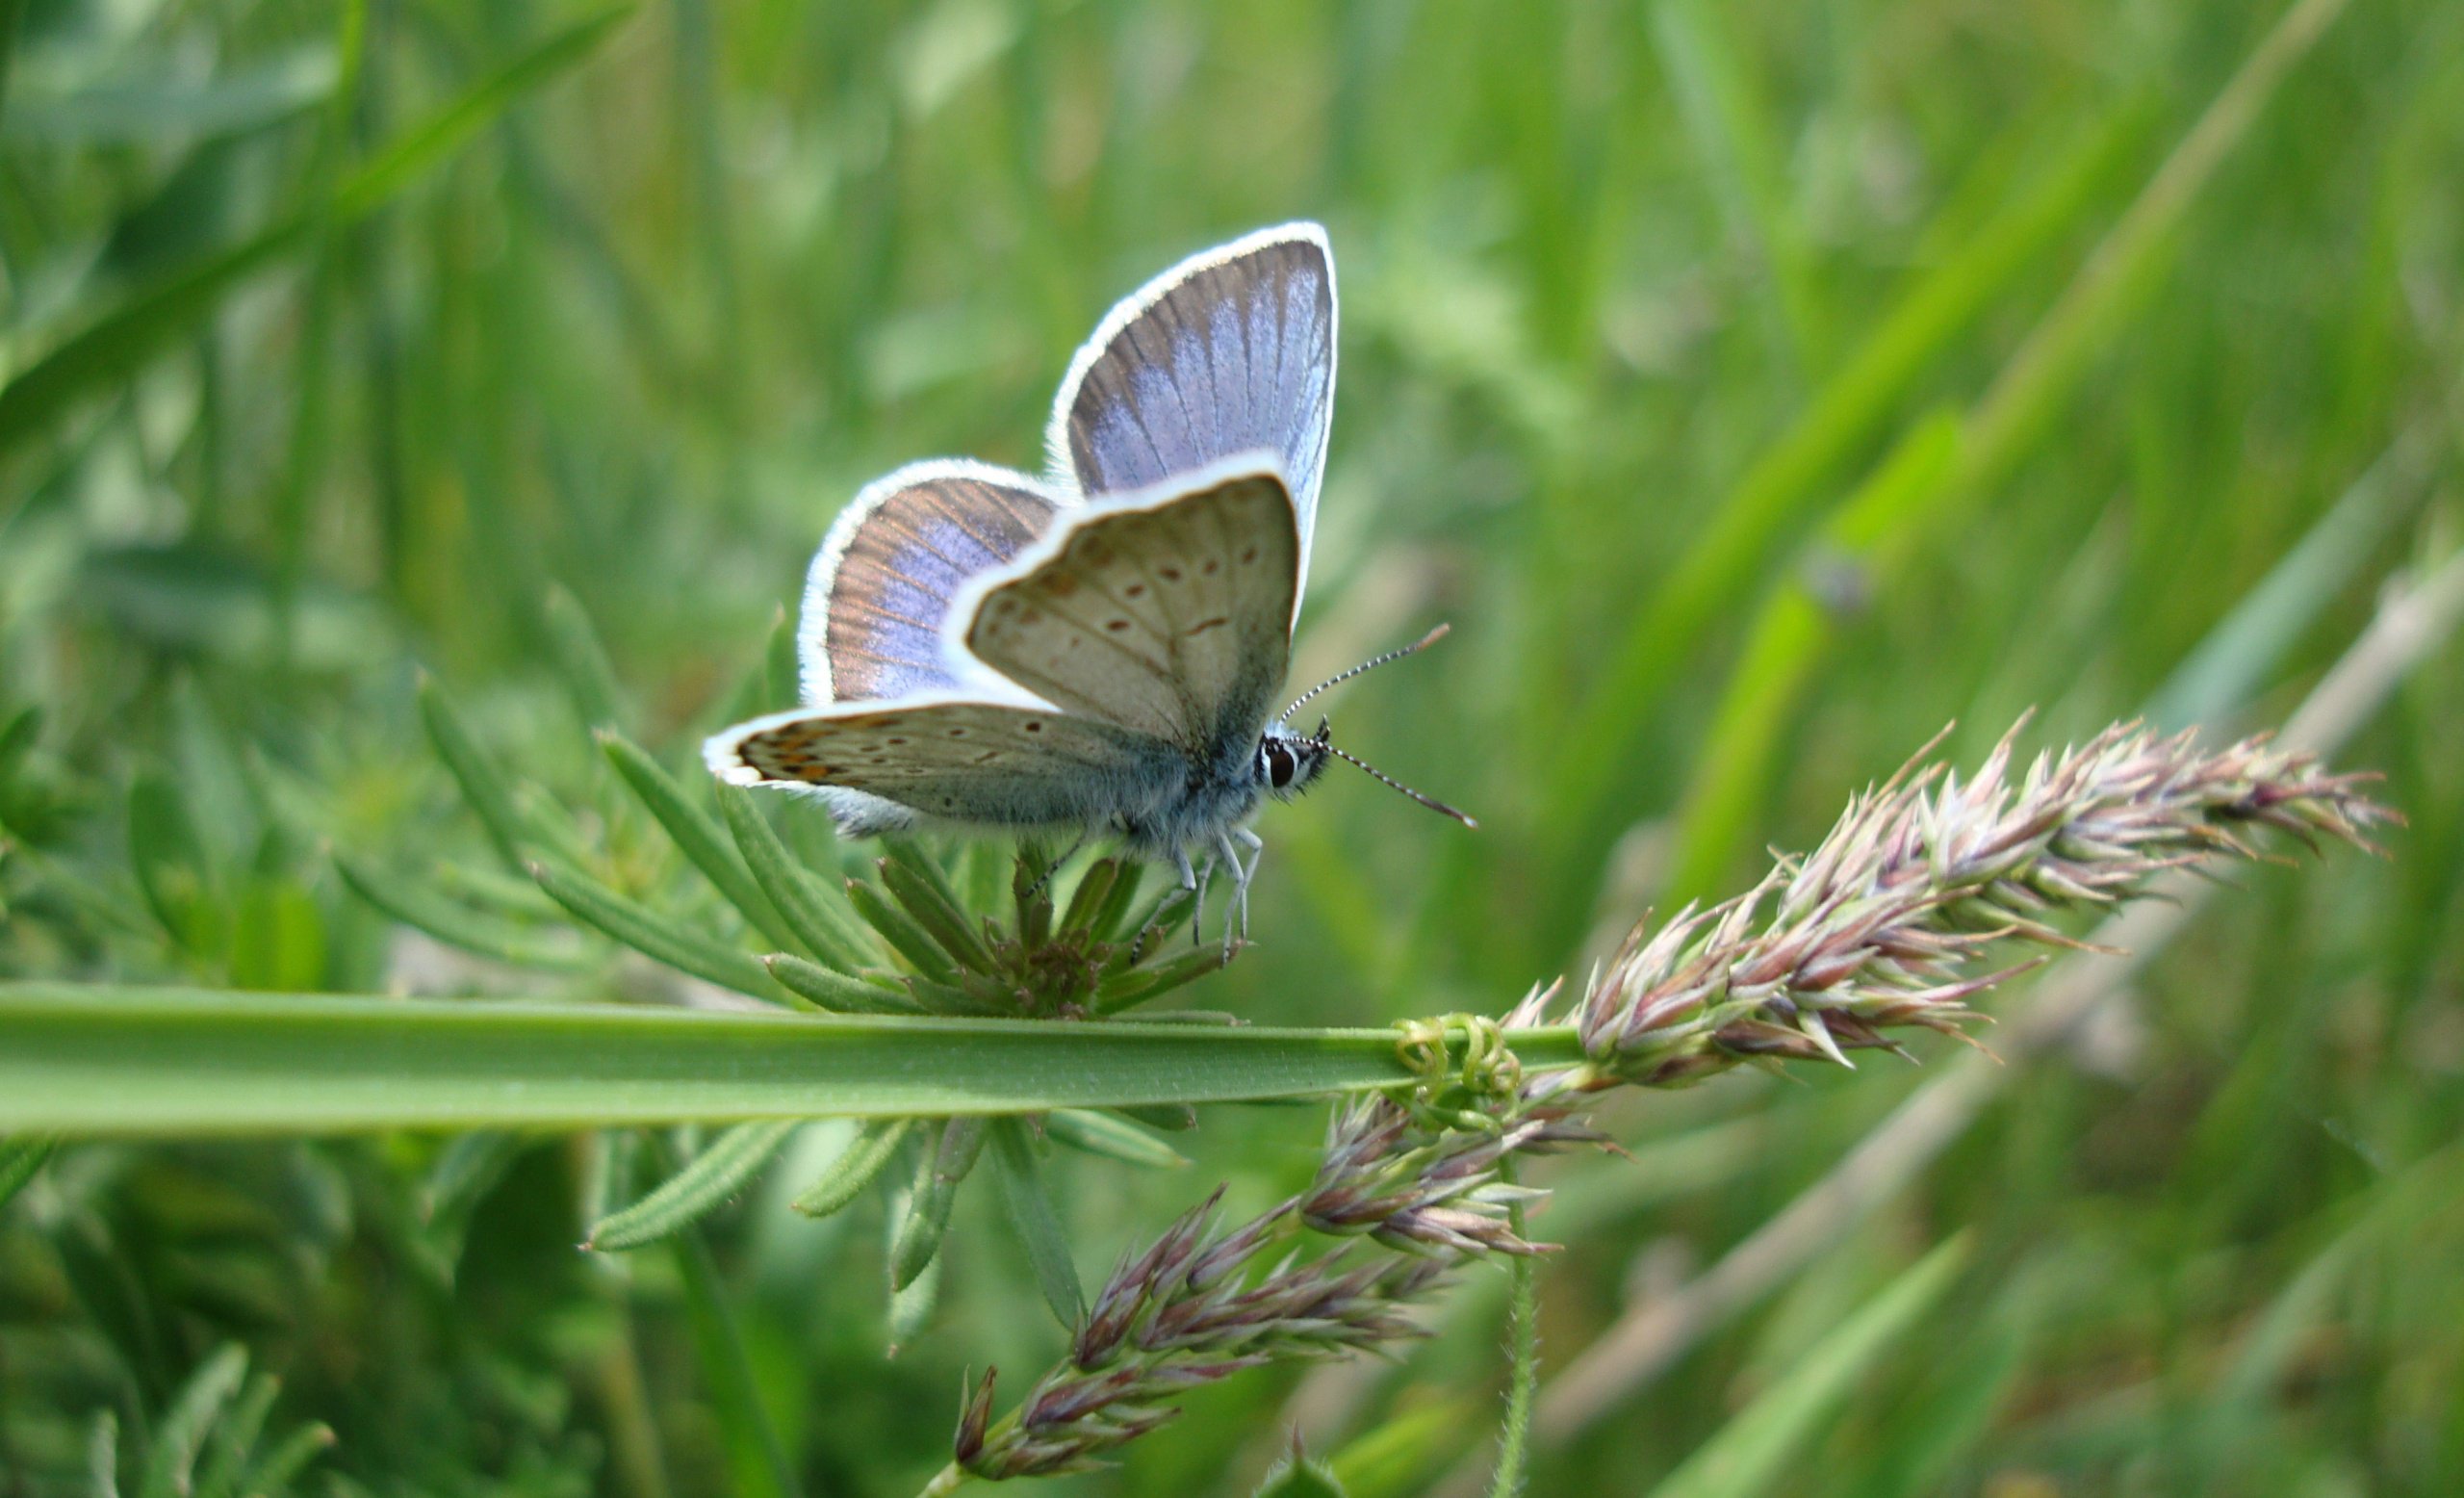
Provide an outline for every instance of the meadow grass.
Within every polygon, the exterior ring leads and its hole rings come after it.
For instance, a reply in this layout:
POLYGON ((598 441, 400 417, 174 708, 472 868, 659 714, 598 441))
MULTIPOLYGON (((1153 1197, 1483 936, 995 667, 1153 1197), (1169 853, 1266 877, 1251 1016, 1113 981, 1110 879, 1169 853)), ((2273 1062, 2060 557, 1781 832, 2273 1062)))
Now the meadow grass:
MULTIPOLYGON (((745 827, 697 778, 701 735, 786 696, 777 626, 829 517, 868 478, 940 452, 1035 468, 1052 383, 1108 302, 1184 252, 1292 217, 1329 225, 1344 289, 1341 396, 1296 675, 1315 678, 1450 620, 1445 644, 1350 685, 1331 710, 1344 745, 1481 820, 1471 834, 1352 776, 1268 815, 1249 952, 1165 1001, 1289 1027, 1502 1011, 1536 981, 1586 972, 1648 909, 1737 892, 1938 732, 1965 769, 2028 708, 2023 746, 2061 746, 2140 712, 2225 740, 2285 719, 2373 619, 2389 579, 2445 560, 2464 531, 2452 434, 2464 336, 2464 10, 2428 1, 2045 5, 1297 3, 476 4, 462 0, 17 0, 0 26, 0 978, 76 984, 672 1001, 698 978, 787 1003, 756 947, 811 959, 877 943, 834 877, 945 882, 972 909, 1008 889, 1007 850, 886 872, 807 816, 745 827)), ((1654 1305, 1681 1305, 1902 1105, 1955 1064, 1956 1046, 1614 1098, 1597 1121, 1635 1156, 1551 1161, 1539 1305, 1535 1494, 2437 1494, 2464 1488, 2464 656, 2438 646, 2337 753, 2408 819, 2389 853, 2245 869, 2083 1025, 2022 1046, 1899 1183, 1578 1404, 1553 1382, 1654 1305)), ((1223 1183, 1231 1220, 1269 1212, 1319 1168, 1320 1110, 1265 1104, 1066 1116, 1086 1147, 1041 1155, 998 1136, 935 1258, 893 1299, 884 1281, 931 1176, 911 1156, 818 1221, 789 1204, 860 1133, 849 1120, 753 1135, 507 1128, 252 1141, 1 1144, 0 1492, 911 1494, 947 1461, 965 1372, 997 1362, 1014 1391, 1064 1351, 1057 1241, 1087 1283, 1223 1183), (692 1154, 698 1222, 649 1250, 583 1255, 574 1245, 692 1154), (1059 1231, 1019 1247, 1006 1211, 1021 1168, 1040 1169, 1059 1231)), ((1055 1493, 1248 1494, 1299 1431, 1353 1497, 1460 1490, 1503 1406, 1505 1276, 1472 1270, 1398 1365, 1259 1370, 1192 1394, 1186 1417, 1055 1493)))

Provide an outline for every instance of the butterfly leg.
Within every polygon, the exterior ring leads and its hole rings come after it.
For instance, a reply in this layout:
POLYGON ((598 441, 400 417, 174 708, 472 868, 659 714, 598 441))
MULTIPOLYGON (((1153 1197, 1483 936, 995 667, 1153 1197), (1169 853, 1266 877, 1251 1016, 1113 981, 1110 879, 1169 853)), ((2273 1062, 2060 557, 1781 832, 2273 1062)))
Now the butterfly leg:
MULTIPOLYGON (((1219 837, 1219 847, 1234 871, 1235 884, 1232 904, 1237 911, 1239 939, 1246 941, 1248 926, 1248 891, 1263 851, 1263 840, 1251 830, 1243 827, 1219 837), (1241 858, 1241 848, 1248 849, 1250 856, 1245 862, 1241 858)), ((1227 962, 1234 937, 1229 917, 1232 913, 1228 911, 1225 939, 1227 962)))
MULTIPOLYGON (((1203 904, 1207 889, 1217 865, 1216 855, 1209 853, 1197 863, 1194 886, 1185 883, 1185 888, 1194 888, 1194 893, 1192 920, 1193 947, 1202 944, 1202 927, 1203 904)), ((1187 857, 1183 854, 1183 865, 1186 877, 1188 865, 1187 857)))
POLYGON ((1042 874, 1026 895, 1029 900, 1040 895, 1069 860, 1084 848, 1093 834, 1091 830, 1082 832, 1068 848, 1047 864, 1042 874))

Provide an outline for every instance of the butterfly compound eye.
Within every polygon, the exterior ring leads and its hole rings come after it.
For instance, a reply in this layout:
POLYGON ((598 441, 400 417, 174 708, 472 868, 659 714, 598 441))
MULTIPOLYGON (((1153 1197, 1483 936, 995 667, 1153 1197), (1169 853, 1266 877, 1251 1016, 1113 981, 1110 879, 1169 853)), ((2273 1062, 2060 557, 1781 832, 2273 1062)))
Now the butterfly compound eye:
POLYGON ((1261 744, 1259 752, 1259 764, 1261 776, 1274 788, 1285 788, 1292 783, 1296 767, 1296 758, 1289 749, 1281 744, 1270 741, 1261 744))

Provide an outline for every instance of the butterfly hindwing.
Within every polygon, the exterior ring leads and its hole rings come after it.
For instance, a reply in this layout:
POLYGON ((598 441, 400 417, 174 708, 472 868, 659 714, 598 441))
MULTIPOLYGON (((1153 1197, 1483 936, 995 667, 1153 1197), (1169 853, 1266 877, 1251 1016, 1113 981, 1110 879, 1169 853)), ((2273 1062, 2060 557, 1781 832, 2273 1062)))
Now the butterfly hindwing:
POLYGON ((931 818, 1006 826, 1086 825, 1114 815, 1170 778, 1171 748, 1110 727, 1047 710, 976 701, 953 700, 875 706, 850 705, 780 714, 739 725, 709 743, 705 757, 718 778, 738 785, 803 785, 886 800, 931 818))
POLYGON ((1057 510, 1056 500, 1032 478, 988 465, 943 460, 911 465, 868 485, 842 513, 815 558, 808 579, 799 639, 806 701, 816 703, 880 700, 962 685, 956 666, 943 653, 944 622, 953 596, 972 578, 1012 559, 1043 533, 1057 510))
POLYGON ((1007 678, 1062 709, 1163 740, 1209 762, 1225 752, 1249 753, 1284 682, 1300 541, 1292 499, 1271 453, 1247 453, 1134 495, 1115 497, 1061 517, 1052 535, 980 588, 962 643, 968 653, 1007 678))
POLYGON ((1090 498, 1143 488, 1245 452, 1274 452, 1291 486, 1304 577, 1331 417, 1335 373, 1337 309, 1331 253, 1322 230, 1313 223, 1263 230, 1176 266, 1115 307, 1078 356, 1061 387, 1049 437, 1054 463, 1090 498))

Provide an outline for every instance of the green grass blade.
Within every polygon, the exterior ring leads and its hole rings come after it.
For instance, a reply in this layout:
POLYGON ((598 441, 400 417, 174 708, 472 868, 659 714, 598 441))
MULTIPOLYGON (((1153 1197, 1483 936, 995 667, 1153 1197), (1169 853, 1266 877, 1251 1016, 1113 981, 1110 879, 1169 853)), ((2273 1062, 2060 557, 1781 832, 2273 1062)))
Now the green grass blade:
POLYGON ((35 1176, 56 1149, 57 1140, 45 1134, 30 1137, 0 1139, 0 1208, 4 1208, 35 1176))
POLYGON ((1103 981, 1095 992, 1093 1007, 1100 1014, 1116 1014, 1149 1001, 1228 966, 1229 954, 1221 945, 1210 943, 1194 951, 1188 951, 1119 973, 1103 981))
POLYGON ((186 950, 203 958, 220 958, 228 947, 229 913, 217 874, 187 802, 174 780, 149 770, 139 775, 130 788, 127 818, 130 864, 141 895, 167 933, 186 950))
MULTIPOLYGON (((1761 806, 1789 721, 1832 632, 1830 610, 1801 580, 1784 583, 1757 617, 1704 740, 1698 771, 1678 809, 1664 899, 1672 908, 1718 890, 1727 863, 1761 806)), ((1886 530, 1946 471, 1958 448, 1958 423, 1949 411, 1938 411, 1916 424, 1868 482, 1844 506, 1828 530, 1841 556, 1849 555, 1861 540, 1886 530)))
POLYGON ((762 1402, 759 1380, 748 1356, 739 1325, 708 1246, 698 1227, 689 1225, 673 1238, 675 1256, 710 1400, 727 1438, 733 1490, 753 1498, 802 1498, 796 1470, 762 1402))
POLYGON ((1776 551, 1803 523, 1807 509, 1824 497, 1823 482, 1888 420, 1912 384, 2017 275, 2083 219, 2146 125, 2145 103, 2135 99, 2103 115, 2044 172, 1973 234, 1963 237, 1958 253, 1912 287, 1721 501, 1708 523, 1629 628, 1568 736, 1553 786, 1550 825, 1562 830, 1594 815, 1632 737, 1695 654, 1703 634, 1751 589, 1776 551))
POLYGON ((881 891, 862 880, 851 878, 844 883, 848 901, 857 914, 925 978, 947 989, 957 983, 957 971, 940 943, 903 909, 885 898, 881 891))
POLYGON ((841 974, 788 953, 776 953, 760 959, 774 979, 797 995, 829 1012, 858 1015, 920 1015, 926 1010, 907 994, 841 974))
POLYGON ((456 149, 510 105, 583 58, 630 12, 618 9, 560 31, 481 81, 435 116, 337 184, 331 203, 294 214, 250 239, 156 283, 58 344, 0 388, 0 452, 48 427, 70 403, 107 383, 126 376, 185 335, 247 278, 314 243, 321 229, 364 217, 456 149))
POLYGON ((971 917, 940 881, 924 877, 909 861, 893 856, 880 861, 879 869, 883 884, 898 903, 950 958, 962 968, 982 974, 999 970, 982 934, 971 925, 971 917))
POLYGON ((296 1429, 277 1443, 264 1459, 250 1468, 244 1485, 249 1495, 281 1495, 311 1460, 336 1444, 337 1435, 326 1424, 312 1422, 296 1429))
POLYGON ((861 1131, 817 1178, 804 1188, 791 1201, 795 1211, 810 1218, 830 1217, 853 1203, 895 1157, 899 1148, 917 1125, 911 1119, 877 1119, 866 1124, 861 1131))
POLYGON ((1252 1498, 1347 1498, 1346 1489, 1330 1468, 1320 1462, 1296 1455, 1293 1459, 1270 1472, 1252 1498))
POLYGON ((636 1202, 593 1224, 583 1247, 603 1252, 632 1249, 664 1239, 686 1227, 724 1202, 770 1162, 799 1121, 788 1119, 741 1124, 727 1130, 679 1172, 636 1202))
POLYGON ((529 871, 542 889, 576 917, 620 943, 679 969, 737 992, 778 1002, 780 990, 758 959, 676 924, 651 908, 623 896, 580 872, 548 863, 533 863, 529 871))
POLYGON ((1056 1319, 1065 1330, 1074 1330, 1085 1312, 1084 1297, 1067 1238, 1042 1180, 1025 1123, 1014 1116, 990 1121, 991 1149, 1009 1216, 1017 1232, 1040 1290, 1056 1319))
POLYGON ((224 1344, 188 1379, 153 1434, 152 1448, 140 1490, 141 1498, 177 1498, 190 1490, 192 1470, 209 1429, 240 1386, 248 1365, 247 1349, 237 1343, 224 1344))
POLYGON ((1704 7, 1699 0, 1659 0, 1650 11, 1651 31, 1684 130, 1693 142, 1732 237, 1758 251, 1768 274, 1781 360, 1801 371, 1811 363, 1820 341, 1820 317, 1810 259, 1786 199, 1776 147, 1765 125, 1768 104, 1757 96, 1748 68, 1721 26, 1721 7, 1704 7))
POLYGON ((577 710, 587 726, 621 732, 629 717, 624 695, 596 627, 580 602, 561 583, 551 583, 542 605, 542 619, 552 657, 577 710))
POLYGON ((796 947, 808 956, 842 973, 851 973, 870 960, 851 917, 841 919, 813 881, 806 876, 747 790, 722 784, 714 788, 721 814, 751 874, 771 906, 797 938, 796 947))
POLYGON ((2157 728, 2169 732, 2221 718, 2260 687, 2325 607, 2347 588, 2428 478, 2436 447, 2431 426, 2416 426, 2405 431, 2165 679, 2143 710, 2157 728))
POLYGON ((1968 1260, 1968 1242, 1964 1234, 1953 1237, 1905 1272, 1823 1338, 1784 1376, 1734 1416, 1652 1491, 1652 1498, 1752 1498, 1772 1488, 1807 1441, 1851 1391, 1857 1379, 1934 1306, 1968 1260))
POLYGON ((1110 1113, 1078 1109, 1056 1109, 1045 1120, 1046 1134, 1055 1141, 1088 1152, 1125 1163, 1151 1168, 1179 1168, 1189 1166, 1190 1160, 1153 1131, 1134 1122, 1110 1113))
POLYGON ((331 856, 337 871, 347 888, 380 912, 452 947, 498 962, 548 971, 573 973, 592 970, 602 965, 584 954, 537 943, 522 930, 466 909, 412 881, 398 880, 366 861, 336 849, 331 856))
POLYGON ((908 1289, 935 1258, 946 1234, 958 1191, 978 1162, 994 1121, 971 1115, 945 1119, 939 1125, 937 1141, 921 1156, 916 1182, 893 1232, 889 1267, 892 1292, 908 1289))
MULTIPOLYGON (((837 1017, 602 1004, 472 1003, 367 996, 262 994, 110 985, 0 984, 0 1134, 219 1134, 385 1128, 729 1123, 766 1118, 940 1116, 1302 1097, 1410 1082, 1390 1029, 1306 1029, 837 1017)), ((1508 1035, 1527 1067, 1569 1065, 1581 1059, 1572 1031, 1554 1026, 1508 1035)))
POLYGON ((794 928, 780 916, 715 819, 689 800, 682 786, 646 752, 613 730, 602 730, 597 735, 602 750, 614 768, 689 859, 763 937, 780 949, 802 952, 805 948, 794 928))
POLYGON ((543 840, 518 810, 509 785, 494 761, 479 746, 458 710, 433 677, 422 671, 415 689, 418 708, 430 741, 502 860, 517 875, 526 871, 529 861, 525 849, 543 840))
MULTIPOLYGON (((2277 85, 2343 7, 2344 0, 2297 0, 2246 59, 2018 347, 1946 442, 1938 416, 1921 424, 1826 526, 1827 568, 1854 568, 1864 588, 1886 588, 1919 542, 1955 526, 2043 434, 2083 375, 2091 354, 2106 346, 2154 286, 2188 210, 2228 151, 2243 139, 2277 85)), ((1669 895, 1680 900, 1710 890, 1718 867, 1755 814, 1784 723, 1835 634, 1829 616, 1800 576, 1776 588, 1754 628, 1748 659, 1732 680, 1688 789, 1669 895)))
POLYGON ((767 701, 759 712, 783 711, 794 709, 801 702, 801 674, 795 623, 783 609, 779 613, 766 639, 759 676, 767 701))

